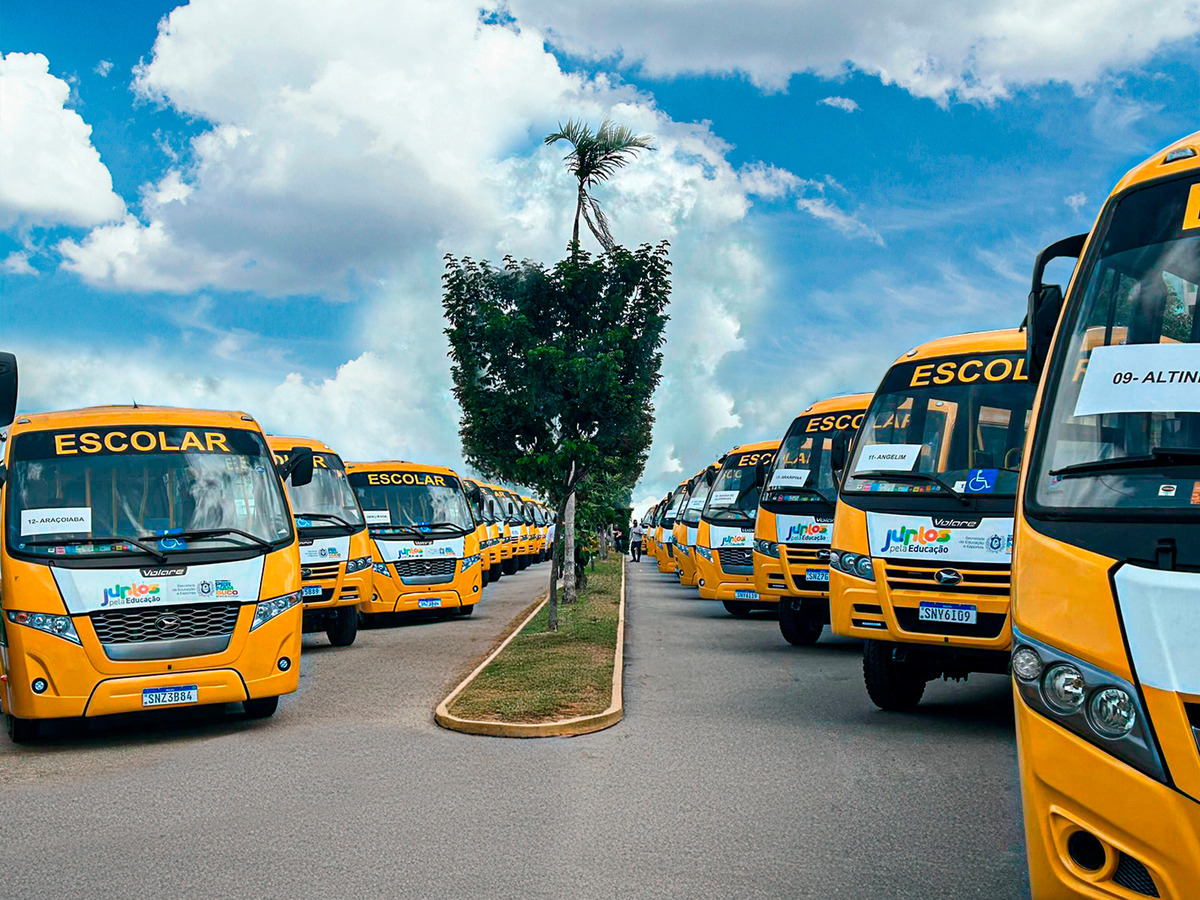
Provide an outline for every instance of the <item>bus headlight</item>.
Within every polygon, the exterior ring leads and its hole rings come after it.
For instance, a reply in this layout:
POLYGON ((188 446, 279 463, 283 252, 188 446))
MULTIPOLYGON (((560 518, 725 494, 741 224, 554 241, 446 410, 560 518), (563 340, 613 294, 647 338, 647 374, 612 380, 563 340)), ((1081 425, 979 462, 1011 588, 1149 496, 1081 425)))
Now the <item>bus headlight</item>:
POLYGON ((371 566, 373 561, 370 555, 352 559, 347 562, 346 573, 351 574, 364 570, 371 566))
POLYGON ((840 572, 873 582, 875 578, 873 568, 873 562, 870 556, 843 551, 831 550, 829 556, 830 567, 840 572))
POLYGON ((385 576, 389 576, 389 571, 386 563, 376 562, 373 565, 373 571, 377 574, 385 576))
POLYGON ((298 591, 267 600, 261 601, 257 604, 253 621, 251 627, 252 631, 279 615, 285 612, 300 603, 302 594, 298 591))
POLYGON ((1147 725, 1147 720, 1136 688, 1123 678, 1039 641, 1024 636, 1014 627, 1012 664, 1017 692, 1029 708, 1160 782, 1166 783, 1165 768, 1147 725))
POLYGON ((713 562, 713 556, 710 548, 696 544, 695 549, 697 554, 709 562, 713 562))
POLYGON ((7 611, 7 618, 12 623, 26 626, 64 639, 77 644, 81 645, 80 639, 69 616, 19 611, 7 611))
POLYGON ((779 545, 774 542, 762 539, 756 539, 754 547, 757 552, 763 555, 773 558, 778 559, 780 555, 779 545))
POLYGON ((462 557, 462 561, 461 571, 465 572, 476 564, 480 562, 481 557, 477 554, 473 555, 462 557))

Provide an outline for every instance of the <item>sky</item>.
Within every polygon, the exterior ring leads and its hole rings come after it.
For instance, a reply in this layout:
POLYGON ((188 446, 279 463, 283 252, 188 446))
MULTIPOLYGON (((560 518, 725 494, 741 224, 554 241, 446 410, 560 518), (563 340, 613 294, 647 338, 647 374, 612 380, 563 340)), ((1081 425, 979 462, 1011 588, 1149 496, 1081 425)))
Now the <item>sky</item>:
POLYGON ((575 190, 558 148, 540 141, 566 119, 613 120, 654 136, 655 147, 596 191, 620 244, 671 241, 673 294, 651 456, 633 498, 639 511, 735 444, 781 437, 792 418, 816 399, 875 388, 889 363, 913 346, 944 335, 1020 324, 1035 252, 1055 239, 1089 229, 1115 180, 1154 151, 1200 127, 1200 0, 1015 0, 864 2, 613 0, 600 5, 527 0, 198 0, 189 4, 128 0, 120 5, 46 0, 4 6, 0 52, 0 346, 19 355, 22 411, 132 402, 248 410, 270 431, 324 438, 348 459, 399 458, 462 465, 439 292, 444 255, 553 261, 565 254, 575 190))

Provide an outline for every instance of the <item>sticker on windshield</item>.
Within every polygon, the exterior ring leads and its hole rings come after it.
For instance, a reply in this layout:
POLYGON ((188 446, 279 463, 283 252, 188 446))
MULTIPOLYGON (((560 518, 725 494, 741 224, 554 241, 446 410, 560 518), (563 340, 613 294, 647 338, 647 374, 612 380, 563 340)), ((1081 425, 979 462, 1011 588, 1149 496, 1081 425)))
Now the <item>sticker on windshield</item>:
POLYGON ((92 511, 90 507, 65 507, 63 508, 45 508, 25 509, 21 511, 20 535, 24 536, 58 534, 90 533, 92 529, 92 511))
POLYGON ((1092 349, 1074 412, 1075 417, 1127 412, 1200 412, 1200 344, 1136 344, 1103 346, 1092 349))
POLYGON ((998 469, 971 469, 968 474, 964 487, 965 493, 994 493, 999 471, 998 469))
POLYGON ((923 446, 919 444, 879 444, 864 447, 859 457, 855 472, 890 471, 911 471, 916 463, 923 446))
POLYGON ((390 524, 390 512, 387 510, 379 510, 365 509, 364 514, 365 520, 367 524, 390 524))
POLYGON ((807 482, 810 473, 810 469, 790 468, 779 468, 773 473, 769 487, 803 487, 807 482))
POLYGON ((731 506, 737 502, 740 491, 732 490, 734 491, 715 491, 711 493, 709 502, 711 506, 715 507, 724 506, 731 506))

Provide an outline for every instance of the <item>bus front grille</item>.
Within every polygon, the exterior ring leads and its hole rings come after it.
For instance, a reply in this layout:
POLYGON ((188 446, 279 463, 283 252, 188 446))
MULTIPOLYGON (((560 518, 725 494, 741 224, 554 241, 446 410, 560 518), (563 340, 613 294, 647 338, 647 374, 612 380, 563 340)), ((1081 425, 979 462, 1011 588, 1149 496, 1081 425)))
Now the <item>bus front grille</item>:
POLYGON ((222 652, 227 648, 240 612, 240 603, 220 603, 185 606, 153 607, 95 612, 88 617, 107 656, 115 660, 138 660, 163 659, 222 652))
POLYGON ((341 562, 334 562, 333 563, 303 564, 301 568, 303 578, 307 580, 332 580, 337 579, 341 562))
POLYGON ((970 595, 988 597, 1008 597, 1011 592, 1011 567, 1007 564, 972 563, 966 564, 944 563, 925 563, 885 561, 885 573, 889 589, 894 592, 933 592, 958 595, 970 595), (944 573, 954 573, 947 577, 944 573))
POLYGON ((716 551, 720 567, 723 571, 733 574, 753 574, 753 561, 751 549, 735 548, 724 548, 716 551))

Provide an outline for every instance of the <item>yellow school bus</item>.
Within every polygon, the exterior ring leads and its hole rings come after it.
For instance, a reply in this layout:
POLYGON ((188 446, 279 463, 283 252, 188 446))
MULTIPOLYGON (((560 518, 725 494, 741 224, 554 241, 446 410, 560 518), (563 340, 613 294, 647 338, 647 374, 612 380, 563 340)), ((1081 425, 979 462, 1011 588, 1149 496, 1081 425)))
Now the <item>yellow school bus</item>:
POLYGON ((0 676, 0 696, 13 741, 36 739, 41 719, 90 717, 168 707, 241 702, 249 718, 273 715, 281 695, 297 690, 301 644, 301 573, 296 530, 280 474, 301 485, 311 478, 312 452, 298 447, 278 471, 259 425, 245 413, 138 406, 113 406, 22 416, 13 423, 5 447, 0 548, 0 676))
MULTIPOLYGON (((885 710, 909 709, 918 704, 928 681, 940 677, 961 679, 973 672, 1006 673, 1010 638, 1009 608, 1014 506, 1022 449, 1035 388, 1026 371, 1024 332, 1015 329, 962 335, 932 341, 909 352, 892 365, 871 401, 844 473, 837 502, 830 560, 830 602, 833 633, 864 639, 864 676, 870 700, 885 710)), ((835 467, 843 449, 835 446, 835 467)))
POLYGON ((527 529, 520 511, 518 495, 510 489, 493 484, 493 489, 498 497, 506 524, 505 551, 503 555, 503 574, 513 574, 525 567, 528 538, 527 529))
POLYGON ((702 599, 720 600, 731 615, 745 618, 753 609, 774 608, 760 600, 754 588, 753 545, 760 486, 781 442, 774 440, 736 446, 724 456, 700 516, 694 555, 697 569, 697 586, 702 599))
POLYGON ((784 639, 795 646, 816 643, 829 619, 829 554, 837 495, 836 474, 831 464, 831 451, 839 435, 851 440, 861 424, 872 394, 858 394, 822 400, 808 407, 792 422, 770 467, 759 500, 754 543, 754 582, 761 602, 778 604, 779 626, 784 639))
POLYGON ((286 484, 299 535, 304 633, 325 632, 332 645, 342 647, 352 645, 357 635, 359 602, 370 596, 372 585, 372 552, 365 522, 357 499, 347 480, 344 463, 332 448, 320 441, 305 438, 268 435, 267 440, 277 465, 286 466, 295 447, 305 447, 312 453, 314 470, 311 482, 302 486, 286 484))
POLYGON ((1200 137, 1199 132, 1156 154, 1123 177, 1107 200, 1090 235, 1065 239, 1041 252, 1035 268, 1028 323, 1031 375, 1041 380, 1017 510, 1012 664, 1019 766, 1032 893, 1036 897, 1200 897, 1200 456, 1200 137), (1046 264, 1056 256, 1080 258, 1064 299, 1059 288, 1042 284, 1046 264))
POLYGON ((499 514, 499 502, 487 485, 474 479, 463 478, 462 482, 477 523, 477 533, 482 561, 481 584, 485 586, 501 577, 501 545, 503 541, 502 526, 499 514))
POLYGON ((498 518, 497 523, 498 527, 499 569, 495 577, 514 574, 517 570, 516 551, 518 536, 514 531, 509 512, 510 501, 505 491, 501 486, 489 483, 484 486, 491 494, 495 501, 495 512, 498 518))
POLYGON ((359 605, 364 616, 391 613, 430 612, 445 616, 471 616, 482 593, 482 561, 475 523, 465 491, 456 473, 449 468, 403 461, 352 463, 348 468, 348 477, 362 507, 373 545, 373 594, 359 605))
POLYGON ((659 516, 664 500, 659 500, 648 512, 648 518, 644 543, 646 552, 657 564, 659 549, 659 545, 656 537, 660 522, 659 516))
POLYGON ((675 523, 686 501, 686 492, 687 482, 683 481, 667 496, 662 517, 661 536, 660 540, 661 546, 660 554, 657 560, 659 572, 665 574, 675 573, 678 569, 677 552, 675 546, 675 523))
POLYGON ((694 550, 701 513, 713 480, 719 470, 719 463, 714 463, 692 476, 686 484, 685 497, 675 523, 673 531, 678 575, 681 586, 695 587, 697 582, 697 569, 694 556, 694 550))

